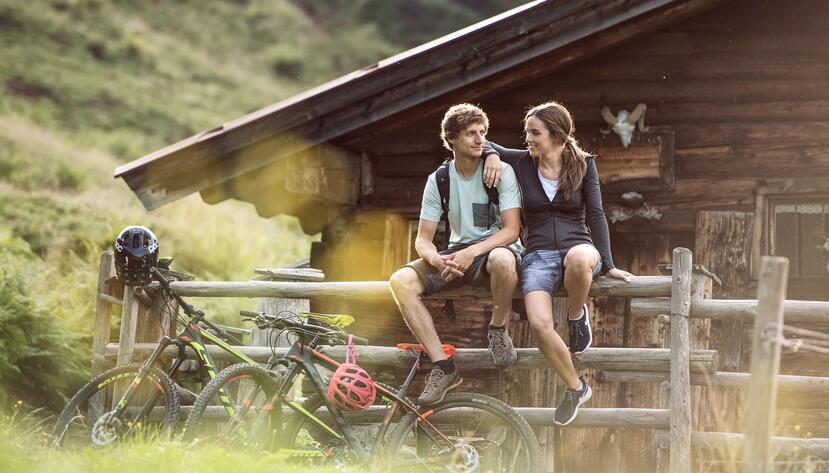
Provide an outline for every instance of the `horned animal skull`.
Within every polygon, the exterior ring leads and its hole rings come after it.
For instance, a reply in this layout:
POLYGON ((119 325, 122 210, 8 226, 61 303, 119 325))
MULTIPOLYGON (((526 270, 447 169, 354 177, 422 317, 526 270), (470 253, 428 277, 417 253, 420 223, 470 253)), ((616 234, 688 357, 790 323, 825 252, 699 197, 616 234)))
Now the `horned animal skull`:
POLYGON ((613 116, 609 108, 605 106, 601 110, 601 114, 609 126, 607 129, 600 130, 603 134, 616 133, 619 137, 624 148, 628 147, 633 137, 633 133, 637 127, 641 131, 648 131, 649 128, 644 126, 644 118, 647 107, 644 103, 639 103, 632 113, 626 110, 622 110, 618 112, 617 116, 613 116))

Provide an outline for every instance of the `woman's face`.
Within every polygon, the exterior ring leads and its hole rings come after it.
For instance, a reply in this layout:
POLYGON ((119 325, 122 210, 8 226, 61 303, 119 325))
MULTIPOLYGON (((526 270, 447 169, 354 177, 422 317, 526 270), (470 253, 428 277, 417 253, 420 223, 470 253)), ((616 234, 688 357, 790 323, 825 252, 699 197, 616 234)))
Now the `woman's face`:
POLYGON ((563 145, 558 143, 542 121, 535 116, 531 116, 526 122, 525 131, 525 138, 531 157, 539 157, 560 151, 563 145))

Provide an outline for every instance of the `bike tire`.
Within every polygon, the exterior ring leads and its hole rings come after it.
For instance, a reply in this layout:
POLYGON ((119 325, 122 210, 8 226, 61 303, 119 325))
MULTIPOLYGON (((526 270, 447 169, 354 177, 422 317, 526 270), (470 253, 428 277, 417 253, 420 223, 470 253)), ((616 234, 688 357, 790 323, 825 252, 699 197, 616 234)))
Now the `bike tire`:
POLYGON ((411 412, 405 415, 391 434, 386 450, 384 460, 397 471, 408 461, 418 471, 478 471, 482 471, 528 473, 540 471, 539 447, 535 434, 527 422, 514 410, 503 402, 489 396, 473 393, 456 393, 447 395, 442 402, 428 409, 426 418, 430 423, 418 422, 419 416, 411 412), (478 466, 470 470, 468 466, 449 465, 445 464, 426 465, 420 458, 432 458, 442 451, 454 461, 471 462, 477 456, 478 466), (454 443, 450 447, 446 441, 441 439, 430 425, 434 426, 454 443), (470 428, 477 421, 479 430, 470 428), (506 462, 501 458, 505 453, 508 457, 506 462))
POLYGON ((226 368, 207 384, 198 397, 186 420, 183 435, 184 440, 216 441, 226 444, 256 448, 269 448, 273 440, 272 411, 274 404, 278 407, 280 403, 273 403, 273 397, 279 385, 273 373, 257 365, 239 363, 226 368), (234 410, 234 418, 224 409, 219 393, 223 390, 234 410), (209 406, 219 406, 215 415, 205 415, 209 406))
POLYGON ((93 445, 103 446, 115 443, 127 437, 131 437, 140 432, 144 434, 160 435, 170 433, 178 423, 180 408, 179 398, 174 383, 166 373, 155 367, 149 369, 146 376, 153 382, 147 384, 143 379, 138 386, 137 399, 133 399, 134 406, 128 406, 123 414, 135 413, 134 408, 147 406, 147 397, 151 396, 163 402, 163 412, 158 423, 137 416, 129 420, 129 415, 122 415, 122 418, 104 418, 110 411, 98 412, 93 397, 97 395, 104 398, 99 400, 103 406, 112 406, 118 393, 123 393, 137 376, 140 369, 140 365, 129 365, 111 369, 97 376, 79 390, 73 397, 58 417, 52 435, 52 447, 62 447, 66 442, 83 446, 93 445))

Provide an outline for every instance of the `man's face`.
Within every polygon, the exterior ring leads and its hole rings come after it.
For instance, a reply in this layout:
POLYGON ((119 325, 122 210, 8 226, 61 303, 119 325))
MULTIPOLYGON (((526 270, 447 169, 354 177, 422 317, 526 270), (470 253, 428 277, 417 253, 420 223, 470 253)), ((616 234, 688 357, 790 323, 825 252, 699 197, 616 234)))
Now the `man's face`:
POLYGON ((483 124, 474 123, 470 125, 461 131, 455 139, 450 141, 455 157, 461 156, 466 157, 477 158, 481 157, 487 131, 483 124))

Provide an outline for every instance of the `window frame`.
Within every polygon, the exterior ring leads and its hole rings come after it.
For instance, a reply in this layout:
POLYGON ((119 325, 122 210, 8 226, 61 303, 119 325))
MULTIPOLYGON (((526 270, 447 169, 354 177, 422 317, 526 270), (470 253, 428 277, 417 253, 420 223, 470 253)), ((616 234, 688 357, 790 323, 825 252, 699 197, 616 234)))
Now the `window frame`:
MULTIPOLYGON (((759 277, 759 263, 762 256, 773 255, 776 222, 773 214, 776 205, 783 204, 807 204, 820 202, 824 205, 829 205, 829 184, 821 182, 806 188, 801 193, 785 192, 790 188, 797 186, 787 181, 782 189, 778 186, 758 187, 755 202, 755 214, 751 264, 751 271, 752 279, 756 281, 759 277)), ((789 276, 789 281, 796 282, 806 282, 811 283, 829 281, 829 276, 796 276, 789 276)))

